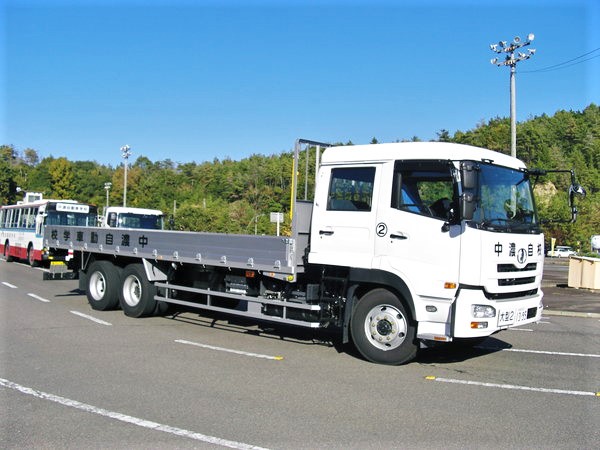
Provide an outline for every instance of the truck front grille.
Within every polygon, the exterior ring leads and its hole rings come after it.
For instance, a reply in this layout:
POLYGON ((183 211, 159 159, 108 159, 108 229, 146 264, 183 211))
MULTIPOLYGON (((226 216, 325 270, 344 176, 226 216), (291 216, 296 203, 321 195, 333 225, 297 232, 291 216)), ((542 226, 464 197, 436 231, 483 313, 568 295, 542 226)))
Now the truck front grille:
POLYGON ((499 264, 497 265, 497 269, 498 273, 511 273, 520 272, 535 271, 537 268, 537 263, 530 263, 525 266, 526 267, 521 268, 517 268, 514 264, 499 264))
POLYGON ((498 286, 514 286, 527 284, 534 283, 535 281, 535 277, 527 277, 523 278, 515 278, 499 279, 498 282, 498 286))

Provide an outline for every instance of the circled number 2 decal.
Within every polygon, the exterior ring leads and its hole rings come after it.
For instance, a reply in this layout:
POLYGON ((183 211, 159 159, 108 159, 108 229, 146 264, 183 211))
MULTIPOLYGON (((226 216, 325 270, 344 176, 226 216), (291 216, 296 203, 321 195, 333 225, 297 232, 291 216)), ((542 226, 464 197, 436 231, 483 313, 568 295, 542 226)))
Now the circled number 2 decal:
POLYGON ((380 237, 384 237, 386 236, 388 231, 387 226, 385 223, 378 223, 376 226, 376 234, 380 237))

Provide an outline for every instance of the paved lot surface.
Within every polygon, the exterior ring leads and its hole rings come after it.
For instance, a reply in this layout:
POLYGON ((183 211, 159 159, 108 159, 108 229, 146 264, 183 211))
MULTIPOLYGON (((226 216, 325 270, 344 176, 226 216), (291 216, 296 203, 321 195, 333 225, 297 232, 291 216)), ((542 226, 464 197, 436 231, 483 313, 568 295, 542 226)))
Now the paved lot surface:
POLYGON ((41 282, 41 272, 25 265, 0 261, 0 449, 201 449, 234 448, 376 450, 392 448, 425 449, 593 449, 600 443, 600 318, 589 318, 582 310, 586 304, 598 304, 598 293, 565 288, 565 263, 548 263, 545 282, 549 307, 540 322, 497 333, 474 349, 442 346, 421 351, 414 362, 397 368, 364 362, 352 348, 327 339, 325 335, 280 328, 262 327, 221 316, 186 311, 163 317, 131 319, 119 311, 93 312, 74 281, 41 282), (567 299, 563 306, 557 302, 561 295, 567 299), (553 306, 558 315, 546 315, 553 306))
POLYGON ((545 313, 549 315, 566 315, 584 317, 596 317, 600 318, 600 291, 587 289, 579 289, 568 287, 568 279, 569 263, 568 259, 556 258, 546 258, 542 287, 544 294, 544 299, 545 313))

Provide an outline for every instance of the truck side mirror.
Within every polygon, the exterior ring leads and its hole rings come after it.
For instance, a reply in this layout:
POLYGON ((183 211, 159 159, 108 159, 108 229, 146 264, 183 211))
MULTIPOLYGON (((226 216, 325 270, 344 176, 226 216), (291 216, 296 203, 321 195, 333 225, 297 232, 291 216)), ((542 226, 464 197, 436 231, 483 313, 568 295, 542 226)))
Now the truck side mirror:
POLYGON ((473 220, 476 205, 474 193, 470 192, 464 192, 460 198, 460 202, 461 218, 464 220, 473 220))
POLYGON ((462 184, 463 190, 475 189, 477 186, 477 181, 478 169, 477 165, 471 162, 465 162, 461 164, 461 172, 462 184))
POLYGON ((462 188, 463 192, 460 198, 460 214, 462 220, 471 220, 473 219, 476 207, 476 198, 473 191, 477 188, 479 167, 475 162, 463 162, 460 167, 461 173, 462 188))
POLYGON ((585 198, 586 194, 585 190, 582 186, 578 184, 572 183, 569 188, 569 205, 571 209, 571 213, 572 217, 571 222, 575 222, 577 218, 578 211, 575 202, 575 196, 581 196, 581 198, 585 198))
POLYGON ((577 184, 571 184, 569 188, 569 199, 570 205, 573 205, 574 201, 575 195, 578 195, 585 199, 586 195, 586 191, 581 185, 577 184))

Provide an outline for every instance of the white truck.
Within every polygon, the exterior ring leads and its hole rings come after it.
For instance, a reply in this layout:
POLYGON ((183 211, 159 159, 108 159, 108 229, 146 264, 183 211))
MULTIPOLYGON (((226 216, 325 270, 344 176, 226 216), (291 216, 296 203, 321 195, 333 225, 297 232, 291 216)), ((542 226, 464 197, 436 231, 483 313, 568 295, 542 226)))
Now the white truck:
MULTIPOLYGON (((161 314, 168 304, 182 305, 265 321, 311 328, 331 328, 340 332, 343 343, 351 341, 368 361, 386 364, 403 364, 414 358, 420 345, 458 340, 473 344, 500 330, 538 321, 543 313, 541 284, 544 256, 544 244, 532 192, 532 179, 544 172, 527 170, 521 161, 506 155, 480 148, 450 143, 420 142, 328 147, 319 162, 321 149, 328 146, 310 140, 297 140, 294 157, 296 175, 300 156, 316 146, 317 171, 314 201, 297 201, 298 177, 292 179, 292 235, 285 237, 222 234, 215 233, 47 226, 44 238, 58 260, 68 250, 75 254, 81 289, 86 292, 90 306, 98 311, 121 307, 126 315, 134 317, 161 314)), ((573 171, 571 177, 570 201, 574 220, 576 213, 573 197, 584 190, 575 183, 573 171)))
POLYGON ((113 228, 136 228, 160 230, 164 229, 164 215, 162 211, 155 209, 110 206, 105 209, 101 222, 101 226, 113 228))

